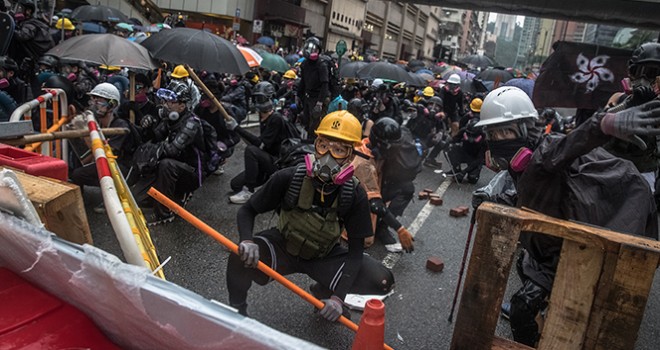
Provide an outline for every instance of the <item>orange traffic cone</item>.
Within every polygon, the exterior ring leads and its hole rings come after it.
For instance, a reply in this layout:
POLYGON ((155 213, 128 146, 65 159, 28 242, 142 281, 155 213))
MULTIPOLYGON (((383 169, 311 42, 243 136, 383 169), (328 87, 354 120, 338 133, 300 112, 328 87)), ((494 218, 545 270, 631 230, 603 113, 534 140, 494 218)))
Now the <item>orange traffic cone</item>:
POLYGON ((358 330, 352 346, 352 350, 370 350, 383 349, 384 339, 385 306, 381 300, 375 299, 367 300, 363 314, 360 321, 358 330))

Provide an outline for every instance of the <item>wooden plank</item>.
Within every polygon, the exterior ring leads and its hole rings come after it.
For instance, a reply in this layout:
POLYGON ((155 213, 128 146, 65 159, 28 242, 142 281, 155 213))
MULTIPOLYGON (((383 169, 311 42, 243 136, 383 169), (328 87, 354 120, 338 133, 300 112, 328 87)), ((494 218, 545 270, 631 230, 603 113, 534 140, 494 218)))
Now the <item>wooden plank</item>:
POLYGON ((660 254, 635 247, 622 244, 618 257, 616 268, 612 279, 609 294, 602 309, 604 313, 602 323, 597 336, 597 341, 593 349, 621 350, 634 348, 657 266, 660 259, 660 254))
POLYGON ((493 213, 478 211, 477 216, 479 222, 462 293, 451 345, 451 349, 460 350, 466 349, 473 350, 486 350, 491 348, 503 298, 507 283, 520 231, 520 226, 516 219, 501 215, 493 215, 493 213))
POLYGON ((533 350, 534 348, 528 346, 523 344, 521 344, 511 340, 498 337, 494 337, 492 345, 491 350, 533 350))
POLYGON ((542 350, 547 349, 577 350, 582 348, 595 294, 595 288, 598 282, 605 253, 599 248, 575 242, 564 240, 550 301, 550 305, 538 348, 542 350))
POLYGON ((597 285, 588 328, 585 336, 583 349, 594 349, 602 323, 606 313, 604 311, 604 305, 606 305, 609 295, 611 287, 611 283, 616 269, 619 253, 618 252, 609 252, 609 251, 604 254, 604 261, 598 285, 597 285))

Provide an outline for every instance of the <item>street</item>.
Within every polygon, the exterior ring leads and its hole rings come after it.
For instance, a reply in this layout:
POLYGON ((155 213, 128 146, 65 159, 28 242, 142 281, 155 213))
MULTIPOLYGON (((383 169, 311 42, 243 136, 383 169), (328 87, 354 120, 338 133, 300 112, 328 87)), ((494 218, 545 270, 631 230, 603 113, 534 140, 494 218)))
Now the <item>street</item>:
MULTIPOLYGON (((415 236, 415 251, 411 254, 402 254, 392 267, 396 282, 394 293, 385 300, 386 311, 385 342, 396 349, 447 349, 451 341, 453 326, 447 321, 456 284, 469 227, 469 217, 455 218, 449 216, 449 209, 461 205, 470 206, 471 191, 487 184, 494 173, 484 167, 478 185, 456 184, 450 176, 446 178, 426 166, 415 181, 417 192, 427 187, 443 195, 443 206, 426 205, 427 201, 414 198, 401 220, 415 236), (445 263, 444 272, 437 273, 426 269, 426 259, 432 256, 440 257, 445 263)), ((178 218, 171 224, 151 228, 151 235, 161 260, 172 257, 164 269, 167 280, 187 288, 207 298, 227 303, 225 272, 229 252, 217 242, 178 218)), ((354 333, 339 323, 331 324, 313 311, 313 307, 274 281, 266 286, 253 285, 250 291, 248 311, 251 317, 273 328, 330 349, 350 349, 354 333)), ((229 204, 229 180, 243 168, 243 142, 225 166, 226 174, 208 177, 202 189, 197 191, 186 209, 237 243, 236 215, 239 205, 229 204)), ((106 215, 94 213, 91 209, 102 200, 98 189, 86 187, 84 196, 95 246, 122 257, 121 252, 106 215)), ((641 350, 657 349, 657 341, 660 337, 660 287, 657 275, 640 331, 636 349, 641 350)), ((254 232, 276 225, 276 217, 273 213, 259 216, 254 232)), ((382 261, 388 254, 381 243, 377 243, 366 252, 382 261)), ((305 290, 312 282, 306 276, 292 275, 290 279, 305 290)), ((501 318, 497 332, 498 336, 511 337, 508 322, 501 318)), ((513 271, 507 290, 506 300, 516 288, 518 279, 513 271)), ((352 321, 358 324, 361 313, 353 310, 352 321)), ((449 169, 443 158, 445 171, 449 169)))

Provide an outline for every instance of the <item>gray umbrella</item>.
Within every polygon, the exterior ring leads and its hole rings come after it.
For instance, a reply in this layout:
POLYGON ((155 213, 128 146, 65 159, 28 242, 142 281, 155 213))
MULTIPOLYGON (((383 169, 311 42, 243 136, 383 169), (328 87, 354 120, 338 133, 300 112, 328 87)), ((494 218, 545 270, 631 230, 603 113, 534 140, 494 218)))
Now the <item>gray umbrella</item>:
POLYGON ((64 60, 81 61, 104 65, 147 70, 157 69, 158 67, 150 56, 148 50, 140 45, 113 34, 85 34, 87 35, 77 36, 64 41, 47 52, 46 55, 52 55, 64 60))
POLYGON ((245 59, 237 47, 230 42, 214 34, 201 30, 182 27, 161 31, 151 36, 140 44, 149 50, 155 58, 174 63, 187 64, 198 70, 206 70, 211 72, 235 74, 244 74, 250 69, 245 59))
POLYGON ((482 55, 472 54, 474 55, 469 55, 460 60, 460 62, 476 67, 484 68, 491 67, 495 66, 496 64, 492 59, 486 56, 482 55))
POLYGON ((84 5, 77 8, 72 12, 71 17, 80 21, 109 22, 127 22, 129 18, 119 10, 114 8, 101 5, 84 5))
POLYGON ((380 61, 382 62, 373 62, 368 64, 359 70, 357 72, 358 78, 363 79, 376 79, 378 78, 398 82, 408 82, 412 79, 406 70, 394 64, 380 61))

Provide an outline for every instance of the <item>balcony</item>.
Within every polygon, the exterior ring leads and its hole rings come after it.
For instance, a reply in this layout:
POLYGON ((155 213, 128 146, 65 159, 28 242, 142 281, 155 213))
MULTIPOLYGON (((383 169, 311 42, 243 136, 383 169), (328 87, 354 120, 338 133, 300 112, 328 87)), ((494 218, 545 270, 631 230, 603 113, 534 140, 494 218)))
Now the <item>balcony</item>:
POLYGON ((273 20, 291 23, 291 24, 304 25, 305 23, 305 9, 285 1, 279 0, 257 0, 256 3, 255 14, 255 18, 266 20, 273 20))

